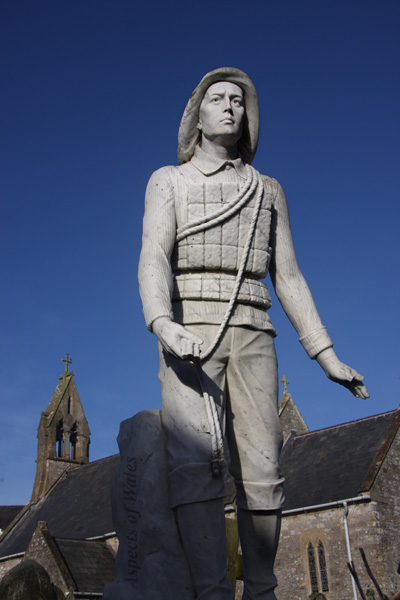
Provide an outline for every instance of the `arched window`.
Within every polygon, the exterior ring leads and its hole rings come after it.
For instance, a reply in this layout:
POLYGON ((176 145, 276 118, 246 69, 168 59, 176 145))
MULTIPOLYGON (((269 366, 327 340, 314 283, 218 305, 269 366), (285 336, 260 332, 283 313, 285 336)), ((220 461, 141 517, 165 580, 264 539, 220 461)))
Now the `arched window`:
POLYGON ((310 580, 311 594, 321 592, 319 593, 329 592, 329 586, 327 569, 324 545, 320 539, 315 548, 311 541, 308 542, 307 548, 307 552, 309 575, 310 580), (316 561, 316 553, 318 559, 316 561))
POLYGON ((320 576, 322 592, 329 592, 329 586, 326 565, 324 546, 320 540, 318 543, 318 560, 319 564, 320 576))
POLYGON ((310 541, 307 548, 308 562, 310 579, 311 587, 311 592, 313 593, 318 592, 318 583, 316 567, 315 554, 313 545, 310 541))
POLYGON ((59 458, 63 457, 64 448, 63 447, 63 421, 61 418, 57 425, 56 432, 56 453, 59 458))
POLYGON ((76 422, 71 429, 70 440, 70 457, 72 460, 76 460, 76 453, 77 433, 77 427, 76 422))

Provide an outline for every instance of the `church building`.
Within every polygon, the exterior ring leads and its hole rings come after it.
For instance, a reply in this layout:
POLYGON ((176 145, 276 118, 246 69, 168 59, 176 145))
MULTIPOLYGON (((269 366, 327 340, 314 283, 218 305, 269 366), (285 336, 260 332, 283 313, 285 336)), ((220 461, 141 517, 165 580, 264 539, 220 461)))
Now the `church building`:
POLYGON ((290 394, 285 389, 279 407, 285 438, 282 460, 282 473, 286 480, 285 487, 286 501, 283 512, 281 537, 276 564, 278 580, 277 596, 279 600, 299 600, 322 594, 326 599, 345 600, 362 598, 346 564, 353 561, 366 599, 380 597, 367 571, 360 549, 381 588, 381 592, 391 598, 400 588, 400 409, 323 429, 309 432, 290 394))
MULTIPOLYGON (((279 586, 276 591, 278 600, 356 600, 361 596, 346 564, 352 561, 364 596, 369 600, 380 597, 368 569, 379 585, 382 595, 392 598, 400 589, 400 409, 310 432, 287 388, 288 381, 283 377, 284 391, 278 408, 284 432, 282 473, 286 480, 286 502, 283 513, 281 538, 276 565, 279 586)), ((109 490, 119 465, 119 454, 89 463, 90 432, 67 355, 65 359, 65 369, 47 408, 41 415, 38 430, 37 470, 30 502, 24 507, 0 507, 0 592, 11 580, 38 563, 49 576, 54 589, 54 598, 102 598, 104 584, 115 579, 114 561, 118 545, 113 523, 109 490)), ((236 597, 241 598, 240 561, 236 561, 236 597)), ((232 507, 233 497, 227 500, 232 507)))

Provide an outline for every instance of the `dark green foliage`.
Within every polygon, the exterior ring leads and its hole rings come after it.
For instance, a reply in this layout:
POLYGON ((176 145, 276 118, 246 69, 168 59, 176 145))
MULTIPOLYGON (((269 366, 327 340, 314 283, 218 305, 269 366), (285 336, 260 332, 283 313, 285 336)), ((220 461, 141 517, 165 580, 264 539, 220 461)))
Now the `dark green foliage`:
POLYGON ((9 571, 5 576, 0 583, 0 598, 3 600, 61 600, 65 598, 62 592, 51 583, 49 576, 43 567, 34 560, 26 559, 9 571))

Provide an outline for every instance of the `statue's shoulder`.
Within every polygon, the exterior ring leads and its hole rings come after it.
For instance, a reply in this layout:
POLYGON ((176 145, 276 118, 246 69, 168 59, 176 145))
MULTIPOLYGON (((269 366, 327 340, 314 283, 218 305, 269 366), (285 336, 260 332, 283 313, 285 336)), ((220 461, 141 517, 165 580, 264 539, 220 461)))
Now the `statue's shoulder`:
POLYGON ((273 196, 274 196, 274 198, 281 188, 281 187, 278 181, 274 178, 260 173, 262 180, 264 184, 265 188, 272 192, 273 196))
POLYGON ((147 190, 157 189, 162 190, 170 189, 175 187, 178 175, 178 167, 170 165, 159 168, 153 172, 148 182, 147 186, 147 190))
POLYGON ((173 176, 176 171, 177 167, 172 165, 167 165, 169 166, 164 166, 158 169, 153 172, 150 178, 150 180, 164 181, 168 180, 171 176, 173 176))
POLYGON ((277 180, 274 178, 264 174, 260 173, 260 175, 264 183, 271 185, 275 185, 277 184, 279 185, 277 180))

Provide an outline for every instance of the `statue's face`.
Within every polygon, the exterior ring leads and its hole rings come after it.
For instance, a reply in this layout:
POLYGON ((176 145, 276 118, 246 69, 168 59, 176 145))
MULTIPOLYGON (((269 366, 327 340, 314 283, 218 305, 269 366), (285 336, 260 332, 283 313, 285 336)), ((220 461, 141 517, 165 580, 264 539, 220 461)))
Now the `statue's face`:
POLYGON ((199 117, 199 125, 202 135, 210 140, 214 140, 218 138, 230 144, 237 143, 242 135, 243 120, 245 112, 243 91, 239 86, 233 83, 223 81, 212 84, 207 90, 200 106, 199 117))

